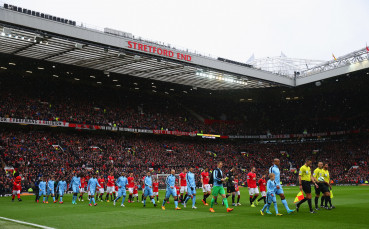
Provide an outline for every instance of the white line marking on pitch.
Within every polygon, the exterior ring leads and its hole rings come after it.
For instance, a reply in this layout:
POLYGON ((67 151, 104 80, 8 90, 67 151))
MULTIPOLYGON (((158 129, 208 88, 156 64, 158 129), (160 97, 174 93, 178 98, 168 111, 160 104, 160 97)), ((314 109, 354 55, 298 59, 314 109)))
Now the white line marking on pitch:
POLYGON ((12 219, 3 217, 0 217, 0 219, 2 219, 8 221, 15 222, 20 224, 29 225, 35 227, 46 229, 56 229, 54 228, 45 226, 31 223, 26 222, 12 219))

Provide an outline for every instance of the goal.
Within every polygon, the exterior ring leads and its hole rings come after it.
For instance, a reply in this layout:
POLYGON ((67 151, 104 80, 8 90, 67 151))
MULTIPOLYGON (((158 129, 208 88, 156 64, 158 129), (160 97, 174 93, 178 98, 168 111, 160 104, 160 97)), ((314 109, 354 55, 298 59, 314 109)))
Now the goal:
MULTIPOLYGON (((159 189, 166 189, 166 182, 165 184, 166 178, 170 175, 172 174, 158 174, 154 176, 158 181, 159 183, 159 189)), ((176 180, 177 181, 179 182, 179 174, 175 174, 176 180)))

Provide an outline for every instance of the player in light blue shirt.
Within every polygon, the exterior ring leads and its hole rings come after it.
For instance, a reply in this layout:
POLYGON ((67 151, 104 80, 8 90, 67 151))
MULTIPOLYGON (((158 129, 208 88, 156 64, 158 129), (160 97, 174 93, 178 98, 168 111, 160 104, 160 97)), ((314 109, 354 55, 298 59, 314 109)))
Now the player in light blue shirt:
POLYGON ((97 187, 101 187, 98 182, 96 177, 96 173, 95 172, 89 180, 87 186, 87 190, 89 190, 91 198, 90 196, 90 199, 89 206, 92 206, 92 201, 95 207, 96 205, 97 207, 97 203, 95 203, 95 198, 94 198, 96 190, 97 187))
POLYGON ((143 199, 144 205, 143 205, 145 208, 146 204, 146 199, 148 195, 151 201, 154 205, 155 208, 157 206, 154 199, 152 185, 152 180, 151 173, 149 172, 147 172, 147 174, 144 180, 145 189, 144 190, 144 201, 143 199))
POLYGON ((53 198, 54 203, 56 203, 55 198, 55 194, 54 189, 55 181, 53 180, 53 176, 50 176, 50 177, 47 183, 47 192, 46 203, 48 203, 48 198, 50 194, 51 194, 51 195, 53 198))
POLYGON ((189 172, 187 172, 186 177, 188 191, 188 195, 186 199, 183 204, 186 209, 186 204, 191 197, 192 199, 192 207, 193 209, 197 209, 196 205, 195 207, 196 199, 196 188, 195 179, 195 175, 193 172, 193 167, 189 168, 189 172))
POLYGON ((124 203, 126 196, 126 187, 128 184, 128 180, 125 176, 125 174, 126 173, 122 172, 121 177, 118 178, 116 182, 116 186, 117 185, 119 189, 118 190, 118 195, 116 199, 114 201, 114 205, 116 204, 116 200, 117 201, 123 196, 122 200, 121 207, 125 207, 124 204, 124 203))
POLYGON ((289 209, 288 204, 285 198, 282 186, 280 182, 280 172, 279 168, 280 164, 280 160, 276 158, 274 160, 273 166, 271 166, 269 170, 269 174, 273 173, 274 175, 275 173, 275 179, 276 187, 275 194, 280 196, 281 200, 281 201, 286 209, 288 214, 289 214, 295 211, 296 210, 293 210, 289 209))
POLYGON ((182 209, 178 207, 178 199, 176 190, 175 185, 176 178, 175 175, 175 171, 173 168, 171 171, 171 175, 169 175, 166 179, 166 193, 165 198, 162 204, 162 209, 165 210, 165 204, 169 199, 171 195, 173 196, 175 205, 175 210, 180 210, 182 209))
POLYGON ((62 177, 61 179, 58 183, 57 187, 56 188, 57 193, 58 191, 60 198, 60 202, 58 203, 63 204, 63 196, 65 192, 67 189, 67 183, 62 177))
POLYGON ((39 202, 39 199, 42 195, 43 197, 43 203, 45 203, 46 189, 47 183, 46 185, 45 178, 42 177, 40 182, 39 183, 39 193, 38 197, 37 202, 39 202))
POLYGON ((78 192, 79 194, 79 189, 81 185, 80 177, 78 177, 78 174, 75 174, 72 178, 71 182, 70 183, 71 189, 72 187, 73 193, 72 204, 78 204, 76 203, 78 192))
POLYGON ((270 207, 272 202, 273 202, 277 217, 278 216, 282 216, 282 214, 279 214, 276 200, 276 192, 275 194, 277 184, 275 181, 275 175, 274 173, 270 173, 269 176, 270 179, 268 180, 267 185, 267 199, 266 203, 261 211, 260 210, 261 215, 264 215, 265 208, 267 214, 272 214, 269 210, 270 207))

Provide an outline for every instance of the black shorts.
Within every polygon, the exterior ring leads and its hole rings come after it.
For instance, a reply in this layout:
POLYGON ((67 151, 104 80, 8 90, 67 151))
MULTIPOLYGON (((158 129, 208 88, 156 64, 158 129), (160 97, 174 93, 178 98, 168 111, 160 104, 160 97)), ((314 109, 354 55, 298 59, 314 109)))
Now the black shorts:
POLYGON ((325 183, 319 183, 319 186, 320 190, 323 194, 327 192, 331 192, 329 190, 329 186, 325 183))
POLYGON ((227 193, 231 193, 235 192, 235 187, 233 186, 227 186, 227 193))
POLYGON ((314 187, 315 189, 315 193, 316 195, 320 195, 321 191, 321 186, 320 188, 321 183, 316 183, 319 185, 318 189, 315 185, 314 187))
POLYGON ((311 194, 311 182, 309 181, 304 181, 303 179, 302 184, 302 188, 305 194, 311 194))

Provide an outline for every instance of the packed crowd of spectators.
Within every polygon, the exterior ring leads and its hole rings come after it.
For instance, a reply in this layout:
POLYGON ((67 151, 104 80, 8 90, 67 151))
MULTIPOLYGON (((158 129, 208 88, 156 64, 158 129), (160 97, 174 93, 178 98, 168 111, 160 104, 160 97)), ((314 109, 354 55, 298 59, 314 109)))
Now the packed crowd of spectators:
MULTIPOLYGON (((225 172, 235 166, 242 182, 246 182, 246 175, 254 165, 257 169, 257 177, 266 174, 274 158, 281 158, 281 181, 285 184, 296 184, 298 174, 293 168, 299 169, 304 163, 305 157, 312 157, 315 169, 317 161, 329 162, 331 179, 336 183, 359 183, 369 180, 369 170, 367 164, 369 160, 369 143, 367 139, 346 140, 322 142, 290 143, 249 143, 234 141, 223 141, 180 139, 168 139, 161 136, 128 136, 103 132, 74 131, 66 133, 62 132, 14 130, 8 130, 0 133, 0 147, 1 159, 4 167, 13 168, 20 173, 23 179, 22 184, 25 190, 33 185, 35 180, 39 177, 53 175, 65 177, 68 183, 74 171, 83 173, 96 172, 105 176, 112 171, 118 175, 120 171, 133 172, 138 180, 147 171, 152 168, 155 174, 168 174, 173 167, 179 174, 184 167, 194 167, 199 182, 201 170, 205 168, 215 169, 216 161, 223 160, 225 172)), ((12 173, 1 169, 0 174, 0 190, 7 193, 11 189, 12 173)))
POLYGON ((368 83, 366 79, 353 80, 357 85, 353 87, 348 83, 320 88, 313 86, 291 89, 272 88, 253 91, 247 96, 253 97, 253 101, 240 102, 240 97, 245 95, 232 94, 222 96, 218 94, 203 96, 194 92, 190 95, 181 94, 165 95, 157 93, 149 93, 143 90, 136 91, 122 90, 61 81, 46 80, 42 77, 22 78, 2 76, 0 80, 0 117, 25 118, 52 121, 56 120, 82 124, 91 124, 146 129, 171 130, 208 133, 226 135, 270 134, 303 133, 315 133, 327 131, 339 131, 369 129, 369 101, 365 98, 369 96, 367 88, 368 83), (204 119, 214 119, 219 121, 211 124, 205 122, 204 119))

